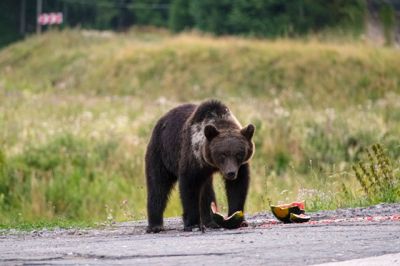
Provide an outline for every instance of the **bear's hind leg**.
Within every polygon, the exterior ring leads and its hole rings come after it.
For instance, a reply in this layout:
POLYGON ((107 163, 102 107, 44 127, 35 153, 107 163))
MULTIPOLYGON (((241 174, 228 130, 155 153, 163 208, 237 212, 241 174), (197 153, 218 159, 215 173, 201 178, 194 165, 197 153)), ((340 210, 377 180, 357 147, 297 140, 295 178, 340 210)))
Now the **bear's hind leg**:
POLYGON ((163 214, 171 191, 176 180, 176 179, 172 177, 162 165, 152 164, 151 169, 146 169, 147 181, 147 202, 148 224, 147 233, 157 233, 163 230, 163 214))

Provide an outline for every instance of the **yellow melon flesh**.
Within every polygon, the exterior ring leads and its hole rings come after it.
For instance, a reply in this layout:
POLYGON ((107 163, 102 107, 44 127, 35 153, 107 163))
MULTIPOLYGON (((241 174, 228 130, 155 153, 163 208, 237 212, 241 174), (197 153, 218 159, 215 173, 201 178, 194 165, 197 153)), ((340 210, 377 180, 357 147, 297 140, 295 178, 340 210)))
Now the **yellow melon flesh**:
POLYGON ((304 213, 305 206, 304 202, 292 202, 294 203, 277 205, 276 206, 272 205, 270 206, 272 212, 277 219, 283 222, 288 223, 292 222, 290 219, 290 214, 294 213, 295 214, 299 215, 304 213))

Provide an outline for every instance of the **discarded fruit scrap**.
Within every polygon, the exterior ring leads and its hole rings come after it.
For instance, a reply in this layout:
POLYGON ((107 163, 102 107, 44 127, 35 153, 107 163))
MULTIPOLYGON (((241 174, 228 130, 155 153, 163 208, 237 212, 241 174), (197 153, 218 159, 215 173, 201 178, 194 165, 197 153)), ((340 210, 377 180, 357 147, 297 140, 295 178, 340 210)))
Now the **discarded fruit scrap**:
POLYGON ((306 222, 310 220, 310 217, 305 215, 305 206, 304 202, 293 202, 289 204, 275 205, 271 205, 271 210, 275 217, 279 220, 285 223, 293 223, 291 222, 297 223, 306 222))
POLYGON ((304 214, 298 214, 290 213, 290 221, 296 223, 300 223, 307 222, 309 221, 311 217, 304 214))
POLYGON ((241 211, 237 211, 230 216, 229 217, 225 217, 220 213, 219 213, 216 205, 213 201, 211 204, 212 217, 213 221, 223 228, 230 229, 235 229, 240 227, 244 225, 245 224, 244 213, 241 211))

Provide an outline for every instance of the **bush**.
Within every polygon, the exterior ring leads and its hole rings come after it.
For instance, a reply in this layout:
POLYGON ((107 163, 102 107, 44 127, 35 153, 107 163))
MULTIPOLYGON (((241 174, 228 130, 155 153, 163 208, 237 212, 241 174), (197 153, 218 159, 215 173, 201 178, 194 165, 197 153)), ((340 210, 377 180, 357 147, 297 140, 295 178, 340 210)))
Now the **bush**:
POLYGON ((363 161, 359 162, 358 165, 353 166, 354 173, 367 198, 371 203, 384 202, 395 202, 400 200, 400 176, 398 171, 380 144, 376 144, 366 150, 367 158, 363 161))
POLYGON ((192 27, 193 25, 193 20, 189 10, 189 1, 183 0, 174 0, 171 4, 169 16, 169 28, 174 32, 178 32, 192 27))

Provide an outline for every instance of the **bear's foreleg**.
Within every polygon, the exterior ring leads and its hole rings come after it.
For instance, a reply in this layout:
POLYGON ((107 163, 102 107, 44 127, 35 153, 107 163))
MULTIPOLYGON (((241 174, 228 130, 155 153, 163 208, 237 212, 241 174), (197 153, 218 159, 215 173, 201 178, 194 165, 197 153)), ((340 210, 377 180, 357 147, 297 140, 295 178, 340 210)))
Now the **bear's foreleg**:
POLYGON ((225 185, 229 207, 229 211, 228 216, 232 215, 235 211, 243 211, 247 195, 249 185, 250 175, 250 171, 248 163, 242 165, 239 169, 237 178, 234 180, 225 180, 225 185))

